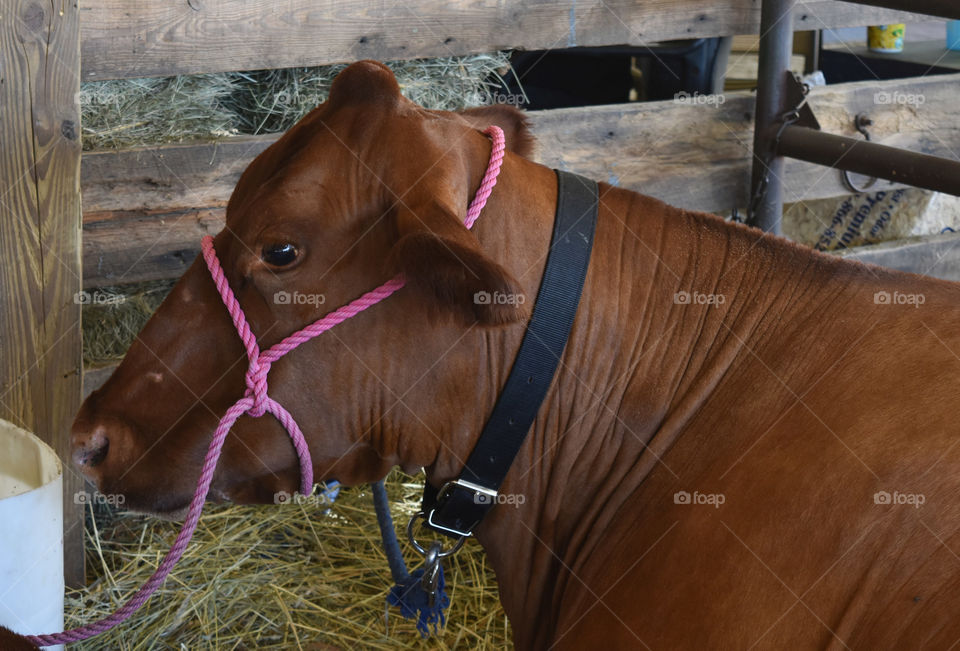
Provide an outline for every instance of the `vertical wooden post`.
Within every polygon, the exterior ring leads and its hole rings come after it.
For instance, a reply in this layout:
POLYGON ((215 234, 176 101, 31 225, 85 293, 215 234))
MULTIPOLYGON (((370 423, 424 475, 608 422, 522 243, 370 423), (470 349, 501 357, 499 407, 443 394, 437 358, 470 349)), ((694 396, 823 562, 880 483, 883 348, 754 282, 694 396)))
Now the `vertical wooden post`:
POLYGON ((33 432, 52 446, 63 459, 65 572, 68 584, 77 585, 83 582, 83 510, 73 499, 83 482, 69 461, 69 428, 80 401, 82 357, 79 302, 76 297, 81 289, 80 246, 81 220, 79 181, 81 148, 78 99, 80 80, 79 26, 77 0, 0 0, 0 225, 0 415, 33 432))

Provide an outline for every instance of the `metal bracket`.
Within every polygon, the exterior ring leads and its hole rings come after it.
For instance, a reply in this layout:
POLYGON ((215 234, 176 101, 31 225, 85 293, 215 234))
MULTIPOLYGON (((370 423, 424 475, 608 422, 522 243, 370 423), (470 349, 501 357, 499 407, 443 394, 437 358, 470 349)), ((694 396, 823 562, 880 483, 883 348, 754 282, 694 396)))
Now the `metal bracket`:
POLYGON ((786 88, 786 105, 794 107, 798 118, 793 123, 799 126, 803 126, 818 130, 822 129, 806 99, 812 86, 804 83, 798 75, 794 74, 790 74, 787 79, 786 88))

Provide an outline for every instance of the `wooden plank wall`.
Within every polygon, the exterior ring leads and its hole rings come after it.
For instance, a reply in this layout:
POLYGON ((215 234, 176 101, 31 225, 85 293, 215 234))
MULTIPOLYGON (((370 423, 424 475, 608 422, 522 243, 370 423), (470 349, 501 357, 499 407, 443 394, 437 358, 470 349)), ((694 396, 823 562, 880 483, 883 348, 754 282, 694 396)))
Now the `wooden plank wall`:
MULTIPOLYGON (((379 2, 368 0, 192 0, 180 2, 131 2, 127 0, 90 0, 83 3, 82 38, 83 80, 316 65, 370 58, 382 60, 461 55, 500 49, 544 49, 621 44, 645 45, 664 40, 759 33, 760 0, 497 0, 411 0, 379 2)), ((908 14, 832 0, 807 0, 797 5, 794 18, 797 30, 910 21, 908 14)))
POLYGON ((69 428, 80 403, 81 387, 80 305, 74 298, 80 287, 80 141, 78 94, 80 78, 79 15, 75 4, 61 1, 11 0, 4 3, 0 28, 0 105, 3 111, 0 126, 0 236, 0 415, 35 433, 54 448, 64 462, 65 570, 67 582, 77 586, 83 582, 83 508, 72 499, 84 482, 69 462, 69 428))
MULTIPOLYGON (((213 144, 167 146, 150 149, 84 154, 83 164, 84 238, 84 285, 91 287, 178 276, 199 252, 199 238, 222 228, 225 203, 246 164, 278 136, 240 137, 213 144)), ((731 93, 720 106, 680 104, 670 101, 530 112, 539 147, 539 161, 645 193, 686 208, 729 214, 734 206, 744 209, 749 176, 753 99, 749 93, 731 93)), ((825 130, 854 136, 853 117, 862 111, 875 120, 871 130, 875 141, 946 156, 960 149, 960 124, 951 114, 960 74, 905 81, 861 82, 815 89, 810 102, 825 130), (926 101, 918 108, 901 104, 877 104, 876 93, 922 94, 926 101)), ((847 194, 836 171, 798 161, 788 161, 785 194, 789 202, 847 194)))

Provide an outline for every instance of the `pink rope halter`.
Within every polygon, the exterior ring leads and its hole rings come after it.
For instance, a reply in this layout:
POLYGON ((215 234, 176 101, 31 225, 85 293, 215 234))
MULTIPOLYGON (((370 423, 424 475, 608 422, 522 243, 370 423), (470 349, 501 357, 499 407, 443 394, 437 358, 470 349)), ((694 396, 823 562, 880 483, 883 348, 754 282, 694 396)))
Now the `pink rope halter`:
MULTIPOLYGON (((182 556, 196 529, 227 434, 236 421, 244 414, 256 419, 269 412, 281 423, 288 433, 298 456, 301 475, 301 494, 309 495, 313 488, 313 468, 308 446, 300 428, 290 413, 268 395, 268 374, 273 363, 302 344, 385 299, 405 285, 404 279, 399 275, 287 337, 265 351, 261 350, 241 307, 229 285, 215 251, 212 237, 207 236, 202 239, 202 254, 221 298, 245 347, 248 359, 245 393, 222 417, 210 443, 195 493, 190 503, 183 526, 174 543, 154 573, 124 605, 104 619, 56 634, 25 636, 32 643, 41 647, 80 641, 105 632, 128 618, 144 604, 165 579, 182 556)), ((492 138, 493 144, 487 169, 474 198, 468 207, 464 225, 470 229, 480 214, 497 181, 505 150, 504 135, 498 126, 490 126, 483 132, 492 138)))

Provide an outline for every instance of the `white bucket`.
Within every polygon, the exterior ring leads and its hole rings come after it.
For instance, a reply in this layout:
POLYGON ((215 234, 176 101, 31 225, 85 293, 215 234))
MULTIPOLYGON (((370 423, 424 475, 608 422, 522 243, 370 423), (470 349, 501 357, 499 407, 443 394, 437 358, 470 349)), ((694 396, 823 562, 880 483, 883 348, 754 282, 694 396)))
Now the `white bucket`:
POLYGON ((54 633, 63 630, 64 596, 62 509, 62 467, 59 459, 53 450, 31 433, 0 418, 0 623, 20 634, 54 633))

